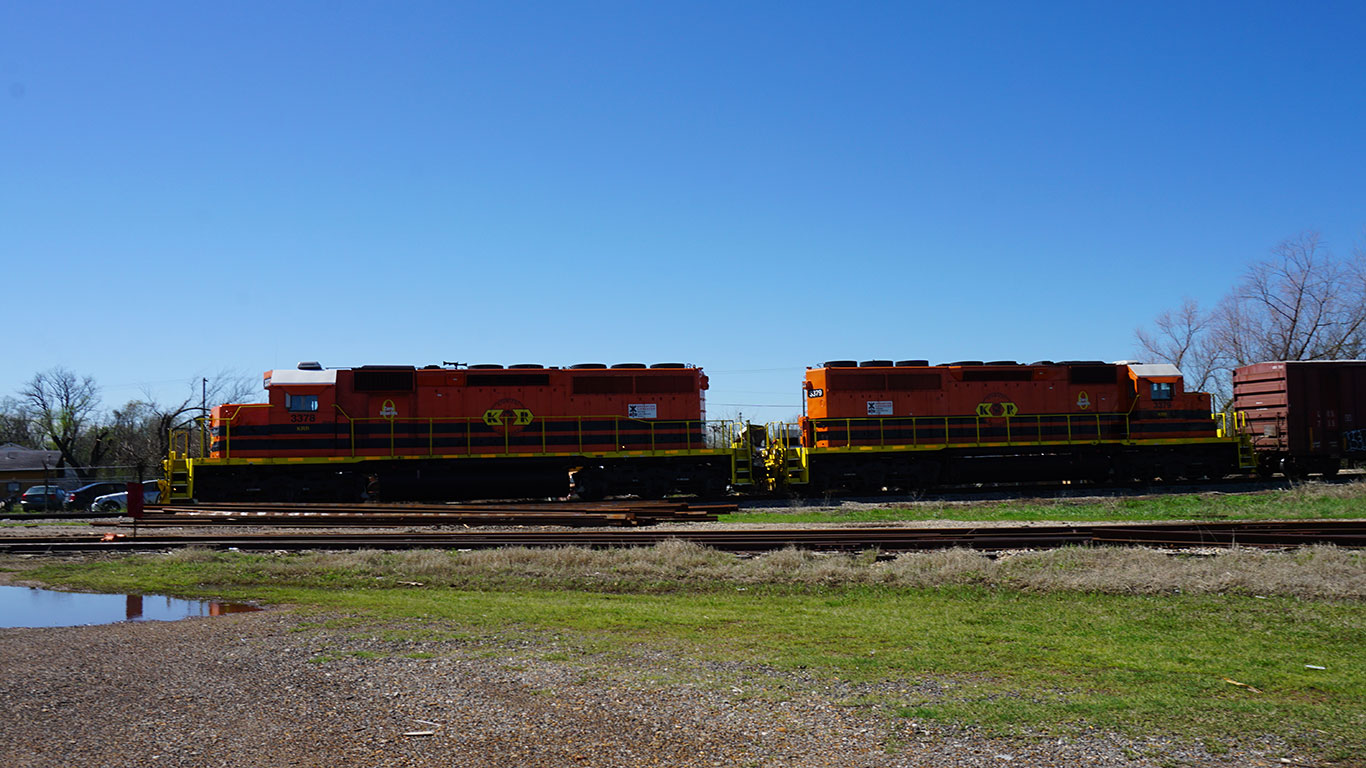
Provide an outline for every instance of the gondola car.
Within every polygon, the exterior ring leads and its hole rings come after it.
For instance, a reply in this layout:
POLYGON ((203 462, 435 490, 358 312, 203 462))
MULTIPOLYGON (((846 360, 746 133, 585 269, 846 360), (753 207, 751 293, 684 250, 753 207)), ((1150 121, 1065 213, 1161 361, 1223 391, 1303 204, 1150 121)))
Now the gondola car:
POLYGON ((586 498, 633 493, 655 496, 670 492, 718 493, 731 475, 729 447, 709 447, 705 430, 705 373, 699 368, 682 364, 582 364, 562 368, 537 365, 377 366, 326 369, 315 363, 301 363, 297 369, 271 370, 263 375, 268 403, 219 405, 211 410, 208 456, 190 459, 183 451, 168 462, 173 497, 212 501, 235 500, 290 501, 423 500, 493 497, 563 496, 573 489, 586 498))

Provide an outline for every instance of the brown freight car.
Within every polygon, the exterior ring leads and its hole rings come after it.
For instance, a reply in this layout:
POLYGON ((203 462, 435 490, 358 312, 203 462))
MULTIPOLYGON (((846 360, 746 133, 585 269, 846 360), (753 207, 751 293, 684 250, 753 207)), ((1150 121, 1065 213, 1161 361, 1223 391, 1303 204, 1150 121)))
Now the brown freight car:
POLYGON ((1333 476, 1344 461, 1366 455, 1366 360, 1328 360, 1323 361, 1283 361, 1259 363, 1238 368, 1234 373, 1233 409, 1245 415, 1247 432, 1257 453, 1258 473, 1265 476, 1278 471, 1291 478, 1302 477, 1312 473, 1333 476))

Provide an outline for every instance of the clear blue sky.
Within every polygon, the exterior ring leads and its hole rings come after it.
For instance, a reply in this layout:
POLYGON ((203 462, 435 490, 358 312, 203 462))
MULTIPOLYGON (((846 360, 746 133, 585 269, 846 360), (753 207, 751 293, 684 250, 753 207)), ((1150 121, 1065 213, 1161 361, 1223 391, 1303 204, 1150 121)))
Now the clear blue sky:
POLYGON ((1188 295, 1209 303, 1281 239, 1316 229, 1342 254, 1366 233, 1366 5, 1359 3, 1130 3, 458 2, 122 3, 0 1, 0 276, 9 296, 0 395, 13 395, 34 372, 61 365, 100 381, 107 405, 119 405, 147 386, 168 399, 222 368, 251 374, 312 359, 328 365, 692 361, 710 372, 710 415, 771 419, 797 414, 802 367, 832 358, 1117 359, 1134 355, 1133 331, 1188 295))

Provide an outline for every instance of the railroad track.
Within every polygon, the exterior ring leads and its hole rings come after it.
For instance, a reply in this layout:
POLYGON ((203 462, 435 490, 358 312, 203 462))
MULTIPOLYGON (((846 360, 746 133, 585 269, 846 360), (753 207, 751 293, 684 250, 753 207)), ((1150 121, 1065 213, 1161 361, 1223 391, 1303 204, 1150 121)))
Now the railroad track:
POLYGON ((1326 544, 1349 548, 1366 548, 1366 521, 1276 521, 1270 522, 1129 525, 1001 526, 962 528, 776 528, 736 530, 549 530, 372 533, 200 534, 161 535, 148 533, 53 537, 9 537, 0 539, 0 552, 17 553, 109 552, 159 550, 187 547, 248 550, 459 549, 578 546, 596 548, 650 546, 672 540, 687 541, 722 551, 752 553, 792 547, 818 551, 853 552, 875 549, 887 553, 962 547, 986 551, 1054 548, 1068 546, 1233 547, 1279 548, 1326 544))
POLYGON ((232 525, 311 527, 340 527, 542 525, 581 527, 653 525, 662 522, 715 522, 717 514, 737 511, 736 504, 640 500, 612 502, 486 502, 451 504, 330 504, 232 503, 185 506, 168 505, 150 508, 136 523, 140 527, 232 525))

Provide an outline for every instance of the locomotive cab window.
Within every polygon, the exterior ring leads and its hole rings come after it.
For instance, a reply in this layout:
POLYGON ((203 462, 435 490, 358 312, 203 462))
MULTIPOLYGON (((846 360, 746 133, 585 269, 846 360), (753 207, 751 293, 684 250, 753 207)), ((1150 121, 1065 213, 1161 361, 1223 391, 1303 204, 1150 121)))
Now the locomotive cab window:
POLYGON ((1151 399, 1155 401, 1164 400, 1173 400, 1173 384, 1169 382, 1152 382, 1150 386, 1151 399))
POLYGON ((318 395, 299 395, 286 393, 285 397, 287 410, 293 412, 316 412, 318 409, 318 395))

